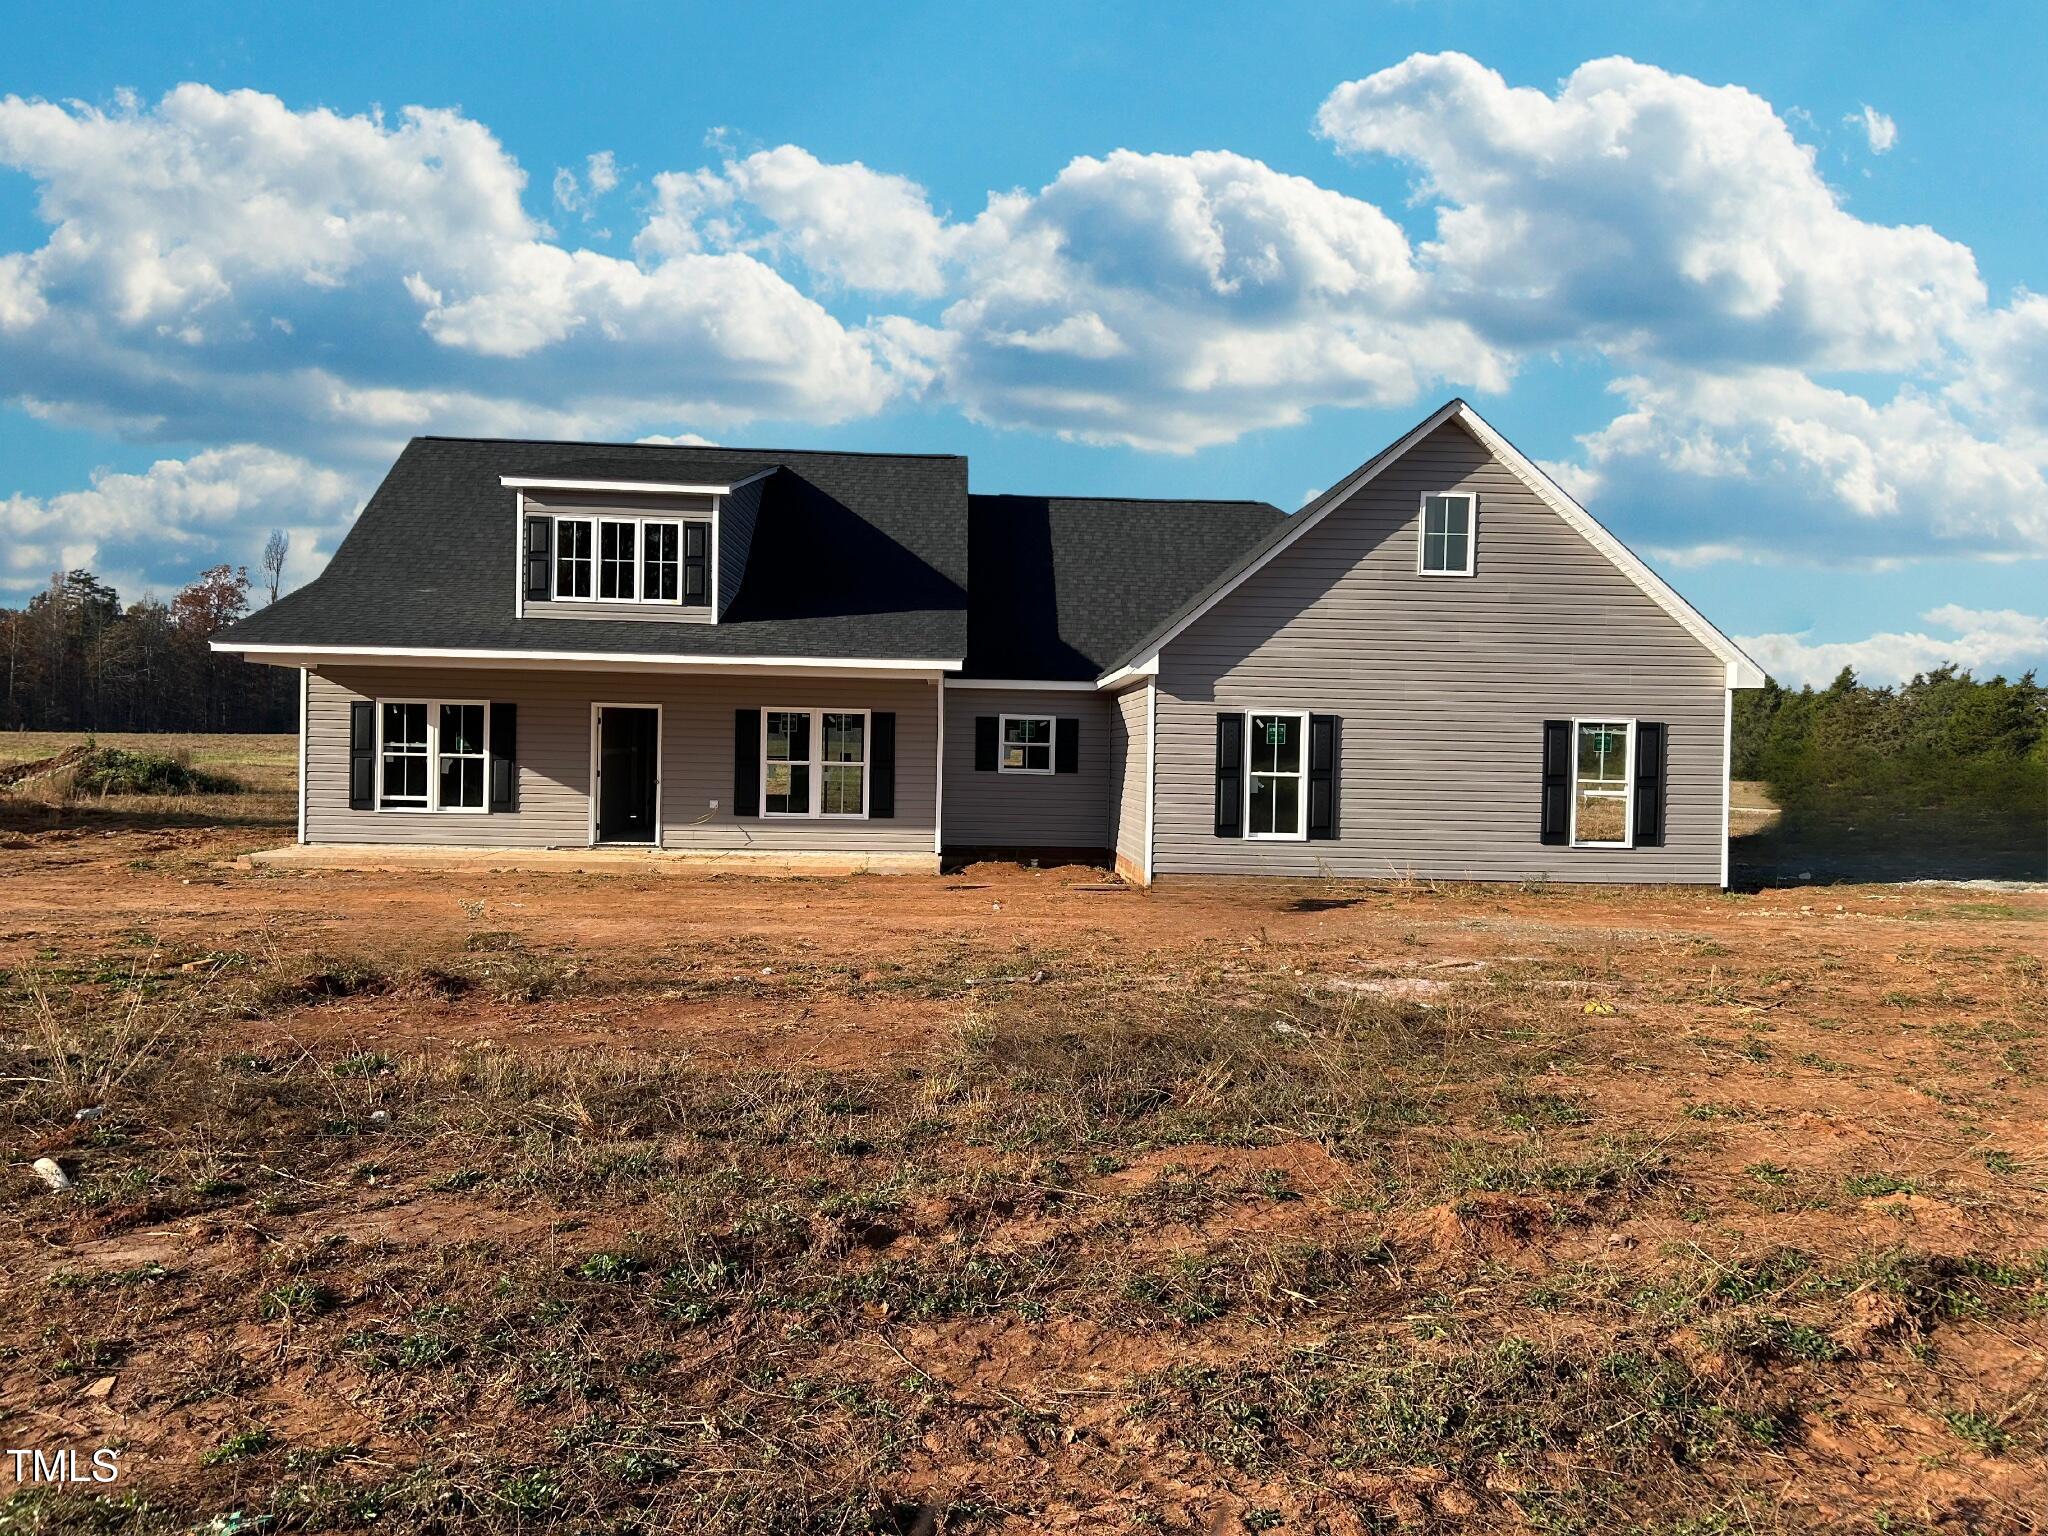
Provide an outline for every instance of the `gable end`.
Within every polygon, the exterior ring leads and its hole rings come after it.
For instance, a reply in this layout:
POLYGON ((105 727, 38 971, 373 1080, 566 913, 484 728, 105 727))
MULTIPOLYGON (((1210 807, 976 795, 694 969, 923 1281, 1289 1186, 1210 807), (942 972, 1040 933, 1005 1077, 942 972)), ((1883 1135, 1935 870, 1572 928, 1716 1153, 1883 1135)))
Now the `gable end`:
POLYGON ((1762 687, 1764 675, 1760 667, 1687 602, 1551 478, 1496 431, 1463 400, 1454 398, 1291 518, 1102 675, 1097 686, 1114 687, 1136 677, 1157 675, 1160 652, 1194 623, 1445 423, 1456 423, 1696 641, 1725 665, 1728 688, 1762 687))

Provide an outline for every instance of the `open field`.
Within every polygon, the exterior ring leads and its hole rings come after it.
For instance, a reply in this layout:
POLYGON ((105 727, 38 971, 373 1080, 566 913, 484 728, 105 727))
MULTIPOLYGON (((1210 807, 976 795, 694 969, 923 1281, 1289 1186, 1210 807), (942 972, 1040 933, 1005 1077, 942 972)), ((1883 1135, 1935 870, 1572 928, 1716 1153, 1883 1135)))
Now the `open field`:
POLYGON ((0 790, 0 839, 10 830, 89 825, 98 828, 149 828, 244 829, 246 847, 261 847, 290 836, 296 821, 296 737, 291 735, 0 731, 0 776, 11 767, 50 759, 89 741, 97 746, 173 756, 195 768, 230 778, 243 786, 243 793, 190 795, 171 798, 122 795, 73 795, 63 773, 45 781, 28 780, 10 792, 0 790))
POLYGON ((278 826, 215 826, 113 805, 0 812, 0 1125, 9 1159, 0 1209, 0 1443, 124 1451, 112 1491, 0 1492, 0 1531, 283 1529, 686 1531, 2033 1531, 2048 1505, 2048 895, 1930 887, 1720 893, 1248 881, 1121 890, 1094 871, 981 866, 944 878, 775 881, 662 873, 290 872, 233 865, 278 826), (57 1157, 76 1186, 53 1194, 27 1164, 57 1157))

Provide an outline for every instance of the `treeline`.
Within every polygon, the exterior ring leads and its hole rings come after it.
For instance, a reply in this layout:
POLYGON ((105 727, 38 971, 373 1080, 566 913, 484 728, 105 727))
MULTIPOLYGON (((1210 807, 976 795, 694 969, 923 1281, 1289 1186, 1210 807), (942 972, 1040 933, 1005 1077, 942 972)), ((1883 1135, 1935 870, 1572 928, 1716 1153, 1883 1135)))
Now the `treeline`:
POLYGON ((1884 824, 1900 817, 1917 818, 1923 831, 2021 840, 2017 850, 2048 860, 2048 693, 2031 671, 2016 680, 1978 678, 1946 665, 1896 688, 1864 686, 1847 667, 1824 689, 1787 690, 1775 684, 1735 694, 1733 777, 1765 781, 1791 822, 1884 824))
POLYGON ((294 677, 285 672, 210 651, 209 640, 249 610, 251 583, 246 568, 218 566, 204 572, 167 602, 148 597, 123 605, 115 589, 84 569, 57 576, 20 609, 0 611, 0 729, 150 731, 295 731, 298 694, 294 677))

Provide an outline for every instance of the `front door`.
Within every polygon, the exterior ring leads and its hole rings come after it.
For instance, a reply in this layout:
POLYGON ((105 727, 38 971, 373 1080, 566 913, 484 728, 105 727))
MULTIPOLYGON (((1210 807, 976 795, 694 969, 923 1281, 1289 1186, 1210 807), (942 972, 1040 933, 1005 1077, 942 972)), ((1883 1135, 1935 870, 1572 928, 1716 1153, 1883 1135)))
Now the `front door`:
POLYGON ((653 843, 657 837, 657 808, 659 712, 653 708, 602 706, 598 709, 597 796, 596 840, 601 843, 653 843))

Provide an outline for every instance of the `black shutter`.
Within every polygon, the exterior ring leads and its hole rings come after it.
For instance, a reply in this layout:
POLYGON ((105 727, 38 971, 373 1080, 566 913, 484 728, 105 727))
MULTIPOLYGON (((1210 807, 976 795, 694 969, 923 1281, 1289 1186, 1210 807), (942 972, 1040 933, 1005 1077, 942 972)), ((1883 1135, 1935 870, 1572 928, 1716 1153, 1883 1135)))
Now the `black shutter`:
POLYGON ((546 601, 551 595, 550 578, 552 519, 543 515, 526 518, 525 531, 525 580, 526 598, 530 601, 546 601))
POLYGON ((741 709, 735 711, 733 816, 739 818, 758 817, 760 810, 761 712, 757 709, 741 709))
POLYGON ((1331 840, 1336 836, 1335 819, 1337 731, 1337 716, 1318 714, 1309 716, 1307 837, 1312 840, 1331 840))
POLYGON ((1240 713, 1219 713, 1216 718, 1215 815, 1215 836, 1235 838, 1243 836, 1243 781, 1245 716, 1240 713))
POLYGON ((1062 717, 1055 722, 1054 765, 1056 774, 1077 774, 1079 770, 1079 719, 1062 717))
POLYGON ((349 763, 349 808, 353 810, 369 810, 374 808, 375 765, 375 704, 368 700, 355 700, 350 706, 349 763))
POLYGON ((1540 829, 1542 844, 1565 845, 1569 840, 1569 805, 1571 770, 1571 722, 1553 720, 1544 722, 1540 829))
POLYGON ((869 746, 869 816, 875 819, 889 819, 894 817, 896 718, 895 713, 878 711, 871 714, 871 738, 869 746))
POLYGON ((686 522, 683 526, 683 588, 682 599, 685 605, 704 606, 710 602, 708 563, 710 524, 702 522, 686 522))
POLYGON ((998 733, 999 717, 977 716, 975 722, 974 768, 979 772, 997 772, 998 762, 998 733))
POLYGON ((1633 841, 1638 846, 1662 846, 1664 832, 1665 768, 1667 729, 1662 722, 1639 722, 1636 727, 1635 799, 1633 841))
POLYGON ((488 805, 491 812, 511 812, 517 809, 517 713, 515 703, 494 701, 489 706, 490 772, 488 805))

